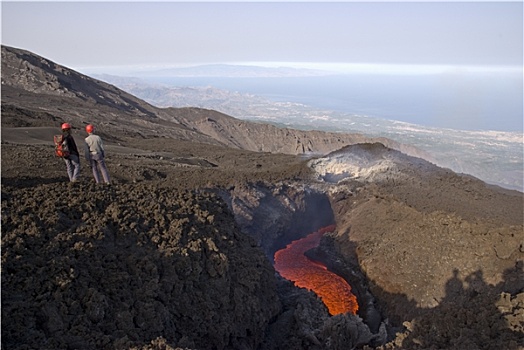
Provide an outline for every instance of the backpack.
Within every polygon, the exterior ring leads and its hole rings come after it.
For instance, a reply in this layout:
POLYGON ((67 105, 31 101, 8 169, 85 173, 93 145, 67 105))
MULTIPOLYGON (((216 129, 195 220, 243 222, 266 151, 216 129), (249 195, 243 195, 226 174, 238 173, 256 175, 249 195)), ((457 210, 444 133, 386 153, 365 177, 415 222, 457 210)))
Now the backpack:
POLYGON ((63 135, 54 135, 55 153, 57 157, 65 158, 69 157, 70 153, 68 145, 63 135))

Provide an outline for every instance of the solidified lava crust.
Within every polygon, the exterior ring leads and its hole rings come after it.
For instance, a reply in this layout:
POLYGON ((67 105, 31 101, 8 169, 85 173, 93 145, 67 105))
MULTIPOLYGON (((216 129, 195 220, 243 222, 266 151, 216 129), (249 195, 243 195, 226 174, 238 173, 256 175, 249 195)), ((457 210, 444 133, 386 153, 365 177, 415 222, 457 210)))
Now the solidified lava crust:
POLYGON ((314 261, 305 256, 304 253, 309 250, 316 247, 320 244, 320 240, 324 233, 333 231, 336 226, 332 225, 321 229, 316 232, 310 234, 304 238, 294 241, 282 249, 275 253, 275 270, 279 272, 281 276, 293 282, 298 287, 309 289, 317 294, 322 300, 328 309, 331 315, 346 313, 356 314, 358 310, 358 305, 356 297, 351 291, 351 287, 343 278, 328 270, 324 264, 318 261, 314 261))

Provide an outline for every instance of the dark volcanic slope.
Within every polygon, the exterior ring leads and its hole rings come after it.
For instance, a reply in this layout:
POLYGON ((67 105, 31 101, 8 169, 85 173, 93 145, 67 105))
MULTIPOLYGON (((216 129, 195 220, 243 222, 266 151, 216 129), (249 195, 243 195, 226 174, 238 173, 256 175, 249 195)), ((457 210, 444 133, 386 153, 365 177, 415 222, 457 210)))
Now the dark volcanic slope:
POLYGON ((164 112, 131 95, 103 82, 91 78, 26 51, 2 46, 2 127, 24 127, 46 126, 58 128, 63 121, 71 122, 74 128, 82 130, 87 123, 94 123, 107 140, 120 141, 126 137, 139 138, 150 136, 166 136, 217 144, 212 139, 192 129, 181 125, 175 120, 167 121, 164 112))

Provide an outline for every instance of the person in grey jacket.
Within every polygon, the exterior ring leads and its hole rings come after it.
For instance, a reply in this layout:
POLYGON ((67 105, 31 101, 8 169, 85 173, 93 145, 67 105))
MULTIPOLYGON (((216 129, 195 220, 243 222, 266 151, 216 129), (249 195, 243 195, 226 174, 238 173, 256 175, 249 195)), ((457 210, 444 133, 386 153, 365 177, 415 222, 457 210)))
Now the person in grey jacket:
POLYGON ((93 175, 96 183, 100 183, 100 172, 102 176, 105 183, 110 185, 110 180, 109 173, 105 164, 104 157, 105 159, 105 152, 102 139, 97 135, 94 134, 94 125, 88 124, 85 129, 88 135, 85 139, 85 158, 89 163, 92 169, 93 175))

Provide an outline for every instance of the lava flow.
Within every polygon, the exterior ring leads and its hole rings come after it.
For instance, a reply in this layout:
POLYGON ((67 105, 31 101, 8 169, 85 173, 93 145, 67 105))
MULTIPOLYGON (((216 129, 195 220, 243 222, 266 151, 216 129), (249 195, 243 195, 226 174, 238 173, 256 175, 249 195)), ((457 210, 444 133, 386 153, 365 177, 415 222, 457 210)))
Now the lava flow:
POLYGON ((296 286, 309 289, 317 294, 322 300, 327 307, 331 315, 349 312, 355 315, 358 310, 358 305, 356 297, 351 291, 350 285, 341 277, 327 270, 326 266, 319 262, 311 260, 304 255, 305 252, 319 245, 322 235, 326 232, 330 232, 334 230, 336 226, 332 225, 310 234, 304 238, 294 241, 282 249, 275 253, 275 269, 285 278, 293 282, 296 286))

